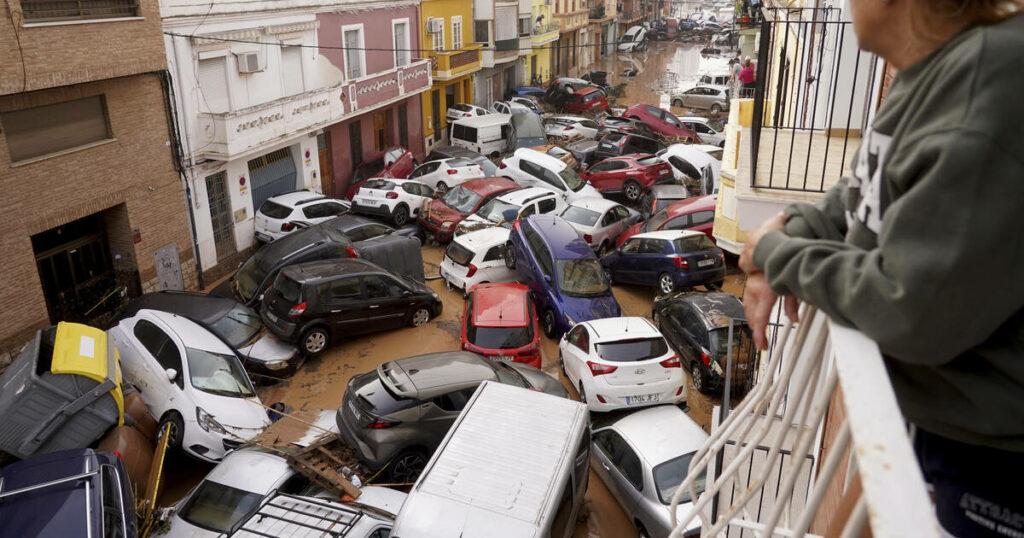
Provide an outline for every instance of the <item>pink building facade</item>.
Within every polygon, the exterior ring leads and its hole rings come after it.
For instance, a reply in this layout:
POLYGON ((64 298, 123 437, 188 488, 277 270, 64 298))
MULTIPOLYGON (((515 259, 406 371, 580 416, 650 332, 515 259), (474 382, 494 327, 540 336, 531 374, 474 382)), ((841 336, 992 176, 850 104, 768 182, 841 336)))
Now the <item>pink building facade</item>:
POLYGON ((343 197, 350 183, 354 169, 364 160, 394 146, 402 146, 412 151, 418 160, 423 161, 424 145, 420 94, 431 88, 430 64, 414 50, 420 42, 417 4, 400 2, 381 7, 370 4, 350 11, 318 13, 318 38, 322 54, 343 74, 345 82, 339 97, 345 112, 343 120, 325 128, 321 151, 330 167, 331 185, 324 184, 324 190, 337 197, 343 197))

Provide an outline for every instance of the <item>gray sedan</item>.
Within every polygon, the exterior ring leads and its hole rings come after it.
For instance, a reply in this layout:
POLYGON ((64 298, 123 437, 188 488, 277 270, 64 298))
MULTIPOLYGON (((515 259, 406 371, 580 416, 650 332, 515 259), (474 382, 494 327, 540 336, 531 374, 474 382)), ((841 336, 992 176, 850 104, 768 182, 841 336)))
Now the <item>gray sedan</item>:
MULTIPOLYGON (((594 427, 590 455, 591 466, 626 512, 636 521, 638 536, 649 538, 667 537, 671 531, 669 505, 675 490, 685 478, 691 459, 707 440, 709 436, 678 407, 671 405, 661 405, 637 411, 594 427)), ((683 518, 693 504, 685 493, 678 507, 677 514, 683 518)), ((682 536, 695 537, 700 535, 699 520, 695 518, 682 536)), ((704 478, 696 483, 698 495, 704 489, 704 478)))

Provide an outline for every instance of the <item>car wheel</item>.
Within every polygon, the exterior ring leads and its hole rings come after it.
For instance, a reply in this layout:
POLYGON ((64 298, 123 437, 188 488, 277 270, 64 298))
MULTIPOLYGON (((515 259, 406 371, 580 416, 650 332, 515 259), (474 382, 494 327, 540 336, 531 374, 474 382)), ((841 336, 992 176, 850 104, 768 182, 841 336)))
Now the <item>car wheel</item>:
POLYGON ((512 270, 516 270, 516 258, 515 251, 511 243, 507 243, 505 247, 504 257, 504 261, 507 268, 512 270))
POLYGON ((587 400, 585 390, 583 385, 581 381, 578 388, 579 398, 580 403, 586 404, 587 400))
POLYGON ((427 323, 430 319, 430 310, 425 307, 420 307, 414 311, 410 317, 409 324, 413 327, 418 327, 423 325, 427 323))
POLYGON ((168 435, 168 443, 167 445, 169 449, 179 449, 182 445, 184 425, 182 417, 176 412, 170 411, 160 420, 158 432, 162 433, 167 425, 169 426, 168 435))
POLYGON ((683 101, 678 99, 673 101, 673 106, 681 108, 682 106, 683 108, 683 101))
POLYGON ((719 281, 715 282, 709 282, 704 284, 705 288, 708 290, 721 290, 724 282, 722 281, 719 281))
POLYGON ((710 108, 711 113, 715 114, 719 114, 721 111, 721 107, 717 104, 713 104, 710 108))
POLYGON ((700 364, 694 362, 691 366, 691 374, 694 386, 698 391, 705 394, 709 392, 708 388, 708 384, 700 364))
POLYGON ((542 329, 546 336, 552 339, 556 337, 556 321, 554 312, 550 309, 544 311, 541 319, 542 329))
POLYGON ((323 327, 314 327, 305 332, 301 340, 301 347, 306 354, 313 356, 319 355, 327 346, 330 340, 330 336, 328 330, 323 327))
POLYGON ((403 204, 399 204, 395 209, 392 215, 392 220, 396 227, 401 227, 405 225, 408 221, 409 217, 409 212, 408 208, 403 204))
POLYGON ((435 189, 435 193, 437 193, 438 197, 442 196, 448 191, 448 187, 446 183, 440 180, 436 185, 435 189))
POLYGON ((638 538, 650 538, 650 535, 641 523, 637 522, 636 525, 637 526, 638 538))
POLYGON ((643 193, 643 188, 636 182, 631 180, 626 182, 623 188, 624 193, 628 201, 633 202, 638 201, 641 197, 643 193))
POLYGON ((416 480, 423 470, 427 462, 427 457, 425 453, 420 450, 406 450, 399 454, 391 461, 390 468, 389 477, 392 483, 397 484, 411 484, 416 480))
POLYGON ((662 273, 658 279, 658 287, 660 292, 664 294, 670 294, 674 291, 675 287, 674 281, 671 276, 667 273, 662 273))

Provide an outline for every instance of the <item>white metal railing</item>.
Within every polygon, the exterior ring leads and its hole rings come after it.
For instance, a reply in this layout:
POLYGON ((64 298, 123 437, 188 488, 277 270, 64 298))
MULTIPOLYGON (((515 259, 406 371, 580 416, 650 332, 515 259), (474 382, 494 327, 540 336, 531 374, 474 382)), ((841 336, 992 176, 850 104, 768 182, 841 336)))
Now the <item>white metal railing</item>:
POLYGON ((863 488, 842 528, 842 538, 858 536, 868 524, 874 537, 938 537, 941 533, 880 353, 875 343, 858 331, 839 326, 806 304, 791 342, 794 324, 785 322, 760 380, 727 419, 717 427, 703 448, 693 457, 688 475, 674 494, 670 510, 675 528, 669 538, 679 538, 695 517, 702 521, 702 536, 738 536, 746 528, 758 537, 805 537, 850 447, 844 490, 856 473, 863 488), (846 412, 828 453, 815 474, 812 464, 826 412, 838 386, 846 412), (684 492, 689 492, 693 507, 677 519, 676 506, 684 492), (697 496, 697 482, 706 477, 706 490, 697 496), (757 468, 753 465, 755 451, 759 451, 757 468))

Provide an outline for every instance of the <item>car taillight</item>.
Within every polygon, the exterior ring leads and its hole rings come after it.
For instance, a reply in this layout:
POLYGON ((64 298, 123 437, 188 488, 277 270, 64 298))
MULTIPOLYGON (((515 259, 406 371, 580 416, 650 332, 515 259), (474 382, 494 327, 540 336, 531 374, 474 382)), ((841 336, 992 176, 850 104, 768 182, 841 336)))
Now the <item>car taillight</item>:
POLYGON ((398 197, 398 193, 393 191, 386 193, 386 198, 389 199, 397 199, 398 197))
POLYGON ((501 162, 499 166, 500 169, 504 169, 507 168, 507 164, 505 162, 501 162))
POLYGON ((709 355, 705 352, 701 352, 701 358, 703 363, 707 366, 709 365, 711 359, 709 355))
POLYGON ((448 169, 447 172, 448 175, 456 175, 457 173, 458 172, 454 169, 448 169))
POLYGON ((469 264, 468 269, 466 276, 468 279, 468 277, 472 277, 476 272, 478 268, 473 264, 469 264))
POLYGON ((359 258, 359 256, 355 249, 351 246, 347 246, 346 248, 346 252, 347 252, 350 258, 359 258))
POLYGON ((473 113, 469 112, 471 113, 465 113, 463 117, 473 117, 473 113))
POLYGON ((688 261, 684 258, 677 256, 672 256, 671 258, 677 267, 681 269, 688 269, 688 261))
POLYGON ((684 386, 680 386, 675 394, 677 396, 679 396, 682 392, 684 390, 684 386))
POLYGON ((593 376, 608 374, 615 372, 618 368, 616 366, 604 365, 596 363, 589 361, 586 362, 593 376))
POLYGON ((288 232, 293 230, 295 226, 293 222, 286 222, 281 224, 281 226, 280 230, 283 232, 288 232))
POLYGON ((666 360, 660 361, 660 365, 665 368, 681 368, 682 365, 678 355, 674 355, 666 360))
POLYGON ((366 425, 366 429, 384 429, 392 427, 401 423, 398 421, 392 421, 377 417, 374 421, 366 425))
POLYGON ((295 305, 290 309, 288 313, 289 317, 297 317, 304 313, 307 307, 307 302, 302 302, 302 303, 295 305))
POLYGON ((588 234, 584 234, 583 239, 584 237, 585 242, 589 244, 592 243, 592 239, 593 241, 592 235, 588 234))

